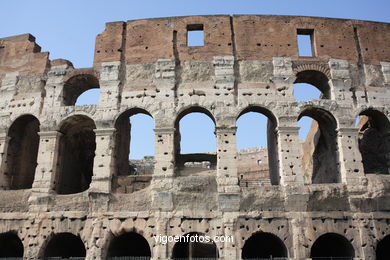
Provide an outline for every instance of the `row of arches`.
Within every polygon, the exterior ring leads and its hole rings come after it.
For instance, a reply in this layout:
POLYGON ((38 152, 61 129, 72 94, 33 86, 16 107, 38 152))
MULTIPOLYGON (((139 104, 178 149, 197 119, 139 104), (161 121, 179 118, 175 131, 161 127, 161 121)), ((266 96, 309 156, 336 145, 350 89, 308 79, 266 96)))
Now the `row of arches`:
MULTIPOLYGON (((243 245, 241 252, 241 259, 287 259, 289 256, 289 251, 281 239, 272 233, 258 232, 248 238, 243 245)), ((112 238, 108 246, 107 250, 104 254, 107 259, 115 259, 115 257, 132 257, 143 260, 150 259, 152 255, 148 241, 141 235, 135 232, 129 232, 112 238)), ((325 233, 315 240, 310 250, 310 258, 314 260, 325 259, 335 259, 339 258, 352 260, 355 256, 355 251, 350 241, 340 234, 334 233, 325 233)), ((204 234, 193 232, 182 236, 183 241, 179 241, 174 244, 172 250, 172 259, 219 259, 219 251, 214 241, 201 241, 198 237, 204 234)), ((51 258, 73 258, 77 257, 81 258, 86 256, 86 248, 81 238, 71 233, 59 233, 53 235, 48 241, 42 249, 40 253, 44 259, 51 258)), ((13 257, 23 257, 24 251, 23 243, 15 233, 9 232, 0 234, 0 258, 13 257)), ((376 246, 376 260, 382 260, 386 259, 390 253, 390 234, 378 242, 376 246)))
MULTIPOLYGON (((66 119, 59 125, 60 139, 57 160, 56 178, 54 184, 57 194, 67 194, 81 192, 88 189, 92 179, 96 145, 95 122, 90 118, 84 115, 75 115, 66 119)), ((36 167, 39 144, 39 120, 31 115, 25 115, 16 119, 8 130, 8 141, 6 149, 5 161, 2 166, 3 178, 2 185, 3 189, 27 189, 32 187, 36 167)), ((332 114, 321 108, 311 107, 302 111, 298 118, 306 116, 313 118, 316 122, 310 141, 311 145, 309 152, 311 157, 309 165, 302 164, 306 175, 311 176, 311 183, 340 183, 337 130, 337 123, 332 114)), ((359 131, 359 147, 362 157, 363 166, 366 174, 375 173, 388 174, 390 167, 390 123, 386 116, 378 110, 370 109, 360 112, 359 131)), ((151 116, 148 112, 142 109, 133 109, 121 114, 117 119, 115 125, 115 176, 129 175, 131 171, 129 164, 130 144, 134 142, 131 136, 131 123, 130 118, 140 114, 151 116)), ((276 185, 279 181, 278 156, 277 122, 275 116, 267 109, 260 107, 249 107, 241 112, 237 120, 249 113, 260 114, 266 116, 268 120, 266 133, 264 133, 268 146, 269 175, 272 184, 276 185)), ((215 120, 211 113, 200 107, 193 107, 180 113, 176 121, 175 144, 175 158, 176 166, 180 167, 190 161, 208 161, 211 168, 216 165, 217 157, 215 152, 210 153, 184 154, 181 150, 181 130, 180 122, 188 115, 192 113, 200 113, 210 118, 215 125, 215 120)))

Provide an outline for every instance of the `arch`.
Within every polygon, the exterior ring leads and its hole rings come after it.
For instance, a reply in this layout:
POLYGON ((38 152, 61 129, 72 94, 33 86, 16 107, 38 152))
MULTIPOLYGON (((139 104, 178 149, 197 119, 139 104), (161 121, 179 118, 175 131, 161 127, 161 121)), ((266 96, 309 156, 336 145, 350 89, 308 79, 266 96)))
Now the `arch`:
POLYGON ((387 260, 390 255, 390 235, 387 235, 379 241, 376 247, 376 260, 387 260))
POLYGON ((339 164, 337 140, 337 122, 331 113, 321 108, 313 107, 307 107, 299 115, 298 120, 305 116, 309 117, 315 120, 312 125, 311 129, 305 141, 302 145, 303 152, 302 163, 305 173, 306 181, 316 184, 317 183, 339 183, 341 180, 339 169, 339 164))
MULTIPOLYGON (((150 113, 144 109, 140 108, 133 108, 123 112, 116 118, 114 126, 116 130, 115 135, 115 171, 112 185, 114 191, 121 193, 129 193, 144 188, 150 184, 150 180, 154 170, 154 154, 144 154, 144 156, 148 155, 148 157, 141 158, 140 160, 133 160, 129 162, 130 157, 132 154, 131 146, 134 140, 134 136, 132 136, 132 126, 131 117, 141 115, 145 115, 151 118, 154 124, 154 119, 150 113), (127 177, 130 175, 140 175, 140 174, 144 175, 142 180, 138 181, 135 179, 127 177)), ((154 150, 154 132, 150 140, 148 140, 152 147, 150 148, 154 150)), ((150 131, 150 128, 146 129, 144 124, 143 127, 144 132, 150 131)), ((139 147, 136 148, 140 150, 139 147)))
POLYGON ((209 236, 204 236, 204 234, 196 232, 193 232, 180 236, 180 241, 175 243, 172 252, 172 260, 181 259, 218 259, 219 255, 218 249, 214 241, 213 242, 209 236))
POLYGON ((151 258, 151 252, 149 244, 147 240, 141 235, 135 232, 129 232, 121 235, 117 236, 112 239, 108 248, 107 254, 108 260, 111 257, 120 257, 122 256, 139 257, 146 260, 151 258))
POLYGON ((0 234, 0 258, 7 257, 18 257, 22 258, 24 253, 24 247, 22 242, 15 232, 8 232, 0 234))
POLYGON ((246 240, 244 245, 242 249, 241 258, 244 259, 256 259, 261 258, 265 259, 272 258, 279 258, 288 257, 288 251, 285 245, 281 239, 275 235, 271 233, 262 232, 258 232, 253 234, 250 238, 246 240))
POLYGON ((381 112, 374 109, 366 109, 360 113, 360 121, 358 125, 359 131, 359 149, 362 156, 364 171, 367 174, 373 173, 386 174, 390 174, 390 120, 381 112))
POLYGON ((261 114, 267 117, 267 128, 266 132, 267 144, 268 163, 269 169, 269 175, 270 181, 272 185, 278 185, 280 181, 279 171, 278 158, 278 145, 276 127, 277 129, 277 120, 273 113, 269 110, 263 107, 257 106, 249 106, 240 112, 236 120, 236 125, 237 127, 237 122, 239 118, 245 114, 252 112, 261 114))
POLYGON ((95 133, 96 125, 92 119, 84 115, 74 115, 61 122, 59 131, 62 133, 59 144, 57 177, 55 184, 55 189, 58 194, 69 194, 81 192, 88 189, 92 179, 93 171, 93 166, 96 146, 95 133))
POLYGON ((323 99, 330 99, 331 97, 331 90, 329 84, 329 79, 327 75, 321 71, 309 69, 310 70, 303 70, 296 73, 296 79, 293 84, 300 83, 306 83, 311 85, 315 87, 319 90, 320 90, 322 94, 321 97, 323 99))
POLYGON ((63 88, 63 104, 66 106, 74 106, 79 96, 86 91, 92 89, 98 89, 100 88, 98 79, 95 75, 91 74, 82 73, 74 75, 67 80, 66 81, 63 88))
POLYGON ((28 114, 19 117, 13 122, 9 129, 7 134, 9 141, 6 156, 6 165, 4 171, 5 182, 2 186, 8 189, 27 189, 31 188, 34 180, 35 171, 37 164, 37 159, 39 144, 39 134, 40 122, 35 116, 28 114))
POLYGON ((86 251, 85 246, 83 242, 80 237, 75 235, 71 233, 66 233, 61 233, 55 234, 51 237, 46 246, 44 252, 44 257, 57 257, 61 258, 82 257, 86 257, 86 251))
POLYGON ((351 243, 343 236, 339 234, 335 233, 326 233, 317 238, 311 248, 310 257, 314 260, 329 260, 335 257, 343 257, 343 259, 348 259, 348 256, 352 260, 355 255, 355 251, 351 243))
MULTIPOLYGON (((181 109, 178 114, 175 121, 175 134, 174 139, 175 155, 175 159, 176 169, 179 170, 181 175, 191 174, 195 174, 206 171, 210 169, 215 169, 217 162, 217 156, 215 152, 206 152, 186 153, 182 153, 181 148, 182 135, 181 134, 180 123, 183 118, 193 113, 199 113, 207 116, 213 123, 215 128, 217 122, 211 112, 207 109, 203 107, 199 106, 192 106, 181 109), (191 168, 190 171, 186 171, 187 166, 191 168)), ((215 139, 215 131, 213 132, 214 136, 214 141, 215 139)))

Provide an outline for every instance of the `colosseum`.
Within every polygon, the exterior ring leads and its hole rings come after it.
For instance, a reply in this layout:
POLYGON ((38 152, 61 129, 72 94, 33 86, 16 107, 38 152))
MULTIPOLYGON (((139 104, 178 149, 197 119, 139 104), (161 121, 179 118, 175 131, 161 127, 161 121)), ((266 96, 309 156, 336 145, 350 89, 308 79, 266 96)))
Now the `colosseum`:
POLYGON ((107 23, 104 31, 96 37, 93 67, 75 69, 70 61, 62 59, 49 60, 49 52, 42 52, 31 34, 0 38, 0 187, 0 255, 1 259, 195 259, 335 259, 390 259, 390 24, 366 21, 290 16, 236 15, 213 15, 161 18, 107 23), (179 120, 191 113, 204 113, 215 123, 216 153, 181 154, 179 120), (154 158, 129 163, 130 117, 139 113, 151 116, 155 123, 154 158), (238 152, 236 145, 237 118, 249 112, 259 113, 267 117, 267 149, 238 152), (298 102, 292 93, 294 83, 308 83, 321 91, 321 98, 298 102), (84 91, 96 88, 101 92, 97 105, 76 105, 77 99, 84 91), (303 116, 312 118, 315 122, 304 144, 300 143, 298 121, 303 116), (297 38, 301 35, 309 37, 312 50, 309 56, 300 55, 297 38), (192 46, 188 43, 188 35, 194 31, 203 32, 203 44, 192 46), (259 154, 268 161, 259 167, 259 154), (190 238, 210 237, 210 242, 190 238), (163 244, 162 237, 175 239, 163 244))

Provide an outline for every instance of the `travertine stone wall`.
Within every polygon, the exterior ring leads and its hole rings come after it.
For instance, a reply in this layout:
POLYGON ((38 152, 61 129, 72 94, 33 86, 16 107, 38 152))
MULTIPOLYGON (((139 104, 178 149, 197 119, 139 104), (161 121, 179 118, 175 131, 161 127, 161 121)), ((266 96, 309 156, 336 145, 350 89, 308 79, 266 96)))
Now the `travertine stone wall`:
POLYGON ((287 248, 289 259, 310 259, 310 250, 317 238, 326 233, 336 233, 345 237, 353 246, 356 259, 374 259, 377 243, 390 234, 390 177, 388 169, 390 157, 389 125, 390 107, 390 24, 363 21, 307 17, 240 15, 234 16, 220 15, 162 18, 108 23, 104 32, 97 36, 93 68, 76 69, 66 60, 49 60, 48 53, 42 53, 33 36, 28 34, 0 39, 0 194, 0 233, 15 232, 23 243, 25 259, 42 259, 49 240, 56 233, 69 232, 81 237, 86 249, 86 259, 105 259, 110 242, 115 237, 126 232, 138 232, 148 241, 154 259, 170 259, 174 244, 163 245, 155 242, 152 235, 177 235, 196 232, 212 235, 233 235, 236 243, 216 243, 221 259, 239 259, 245 243, 255 232, 269 232, 280 238, 287 248), (132 137, 123 137, 117 119, 124 114, 129 116, 139 113, 151 115, 155 121, 155 162, 151 185, 132 193, 116 193, 112 183, 124 161, 117 148, 132 137), (236 143, 236 119, 249 111, 261 113, 268 117, 268 150, 270 181, 263 185, 244 187, 239 185, 236 143), (215 122, 217 168, 204 175, 181 175, 176 163, 180 155, 180 135, 177 122, 190 112, 203 112, 215 122), (30 188, 14 189, 5 183, 14 176, 8 171, 12 124, 27 114, 39 120, 39 144, 35 171, 30 188), (82 132, 93 129, 96 147, 90 143, 71 152, 78 158, 93 158, 91 183, 85 191, 69 194, 58 194, 56 187, 61 184, 66 153, 64 137, 75 129, 82 132), (361 149, 370 139, 364 139, 366 129, 374 129, 382 142, 370 146, 380 151, 379 157, 370 152, 381 172, 365 172, 361 149), (298 102, 293 97, 293 83, 304 82, 317 86, 323 93, 323 99, 298 102), (299 143, 297 121, 302 116, 311 116, 320 124, 304 146, 299 143), (312 31, 313 57, 298 56, 297 35, 298 30, 312 31), (99 104, 76 107, 73 101, 83 90, 99 87, 100 92, 99 104), (192 25, 204 25, 204 46, 187 47, 187 28, 192 25), (356 127, 354 123, 359 114, 368 117, 363 126, 356 127), (94 128, 87 122, 87 118, 93 120, 94 128), (320 133, 330 141, 323 142, 320 133), (306 165, 313 165, 314 174, 306 165), (312 178, 316 174, 322 178, 312 178))

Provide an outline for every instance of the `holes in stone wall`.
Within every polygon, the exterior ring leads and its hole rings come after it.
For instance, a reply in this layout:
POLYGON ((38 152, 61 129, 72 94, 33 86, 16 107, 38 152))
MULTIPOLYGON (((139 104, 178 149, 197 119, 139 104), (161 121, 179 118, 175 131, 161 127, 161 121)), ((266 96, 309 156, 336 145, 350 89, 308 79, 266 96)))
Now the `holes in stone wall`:
POLYGON ((146 239, 142 236, 134 232, 130 232, 121 235, 117 237, 114 237, 110 244, 107 255, 109 260, 114 258, 112 257, 133 257, 139 259, 150 259, 151 255, 151 251, 148 243, 146 239))
POLYGON ((9 129, 8 134, 9 142, 6 157, 6 166, 4 172, 4 182, 2 186, 7 189, 27 189, 31 188, 34 180, 35 171, 37 164, 37 159, 39 143, 39 123, 38 119, 31 115, 24 115, 15 120, 9 129))
POLYGON ((340 182, 338 162, 337 134, 336 130, 337 124, 333 116, 327 111, 317 108, 312 107, 303 111, 298 118, 298 120, 305 116, 315 120, 313 123, 304 143, 302 145, 302 166, 304 170, 306 183, 336 183, 340 182))
MULTIPOLYGON (((219 255, 218 249, 216 245, 212 240, 208 241, 204 241, 205 237, 202 233, 191 232, 193 233, 189 233, 188 242, 181 241, 174 244, 172 255, 172 260, 189 259, 218 259, 219 255)), ((183 235, 186 237, 188 234, 183 235)))
POLYGON ((203 24, 190 24, 192 25, 187 25, 187 46, 204 46, 204 33, 203 24))
POLYGON ((242 253, 241 258, 244 259, 264 259, 279 258, 288 257, 288 253, 287 249, 282 240, 273 234, 269 233, 258 232, 250 237, 245 243, 242 249, 242 253))
POLYGON ((60 132, 63 134, 60 138, 59 152, 58 156, 59 164, 55 188, 58 194, 69 194, 81 192, 88 189, 93 175, 93 167, 96 145, 94 128, 96 128, 94 121, 86 116, 80 115, 76 115, 67 119, 61 123, 60 132))
MULTIPOLYGON (((132 109, 119 116, 115 124, 116 132, 115 143, 116 141, 115 160, 115 172, 113 184, 113 187, 116 192, 125 193, 129 193, 140 190, 148 186, 149 186, 152 175, 154 171, 154 165, 155 161, 154 156, 154 142, 155 138, 154 133, 154 121, 152 117, 147 111, 140 109, 132 109)), ((158 137, 160 142, 164 140, 160 137, 158 137)))
POLYGON ((70 233, 60 233, 54 235, 50 240, 45 248, 44 257, 72 258, 75 257, 86 257, 86 252, 84 244, 80 237, 70 233))
POLYGON ((345 259, 353 259, 355 255, 354 249, 350 242, 343 236, 335 233, 328 233, 319 237, 314 243, 311 249, 310 257, 314 260, 335 259, 345 257, 345 259))
POLYGON ((359 122, 356 124, 359 129, 359 149, 361 153, 364 170, 366 174, 372 173, 383 174, 389 174, 390 172, 390 123, 387 117, 382 113, 376 110, 371 109, 363 111, 360 115, 359 122))
POLYGON ((180 175, 203 174, 208 174, 210 169, 215 169, 217 161, 216 149, 215 125, 213 116, 205 109, 198 107, 193 107, 189 110, 187 110, 180 114, 176 120, 175 126, 176 126, 175 140, 176 168, 180 171, 180 175))
POLYGON ((277 163, 277 140, 275 132, 276 120, 272 114, 265 109, 258 107, 254 107, 243 111, 238 118, 236 123, 237 129, 237 147, 238 151, 237 164, 239 176, 243 176, 240 179, 240 185, 244 187, 248 187, 268 184, 270 183, 275 185, 279 183, 279 177, 277 163))
POLYGON ((298 52, 299 56, 304 57, 310 57, 315 56, 314 39, 314 30, 312 29, 297 29, 297 38, 298 52))
POLYGON ((79 97, 84 99, 87 95, 87 100, 79 100, 79 105, 93 104, 97 104, 98 96, 97 92, 100 92, 100 88, 98 79, 95 76, 87 74, 81 74, 74 76, 67 80, 64 85, 63 90, 63 104, 66 106, 74 106, 79 97), (91 95, 91 92, 86 92, 86 90, 97 89, 99 90, 92 91, 93 95, 91 95), (80 97, 85 92, 85 97, 80 97))
POLYGON ((23 244, 19 237, 14 233, 10 232, 6 232, 8 233, 4 233, 0 234, 0 256, 1 258, 5 258, 9 257, 10 259, 14 257, 18 257, 22 258, 23 257, 24 249, 23 244))

